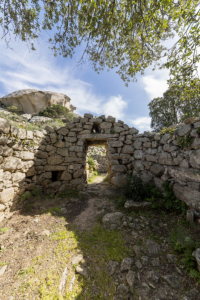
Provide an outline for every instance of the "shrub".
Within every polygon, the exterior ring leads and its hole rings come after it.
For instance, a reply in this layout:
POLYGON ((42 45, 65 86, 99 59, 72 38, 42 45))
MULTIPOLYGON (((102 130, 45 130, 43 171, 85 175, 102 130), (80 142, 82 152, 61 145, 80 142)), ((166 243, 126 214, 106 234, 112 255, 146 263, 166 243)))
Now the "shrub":
POLYGON ((71 111, 67 108, 61 105, 55 105, 54 103, 54 105, 50 107, 50 106, 48 107, 44 110, 39 112, 39 116, 43 116, 51 118, 62 118, 60 117, 66 118, 64 117, 71 119, 74 117, 74 114, 70 112, 71 111))
POLYGON ((94 160, 89 156, 88 158, 89 170, 92 171, 94 170, 95 164, 94 160))
POLYGON ((132 199, 139 202, 144 201, 144 199, 148 196, 146 192, 145 186, 140 176, 140 173, 138 173, 138 175, 131 176, 130 174, 127 174, 127 183, 124 187, 122 192, 123 192, 124 197, 128 199, 132 199))
POLYGON ((170 184, 170 182, 166 181, 162 183, 162 185, 163 193, 158 194, 158 197, 155 197, 155 194, 150 191, 149 196, 150 194, 150 199, 148 196, 147 200, 152 202, 152 208, 159 209, 164 209, 169 211, 173 211, 173 212, 185 214, 187 209, 186 208, 186 204, 182 201, 176 198, 173 191, 173 184, 170 184))
POLYGON ((199 242, 195 242, 192 238, 188 236, 188 234, 187 230, 183 227, 178 226, 177 230, 172 229, 170 236, 170 241, 174 250, 179 253, 182 257, 181 261, 189 273, 191 277, 195 278, 200 284, 200 274, 196 269, 196 261, 192 254, 195 249, 199 247, 199 242))
POLYGON ((181 149, 185 149, 190 146, 194 139, 190 134, 188 134, 184 136, 179 138, 177 141, 179 146, 180 146, 181 149))
POLYGON ((176 127, 173 127, 169 128, 165 127, 161 130, 160 131, 161 136, 162 135, 166 134, 170 134, 173 135, 173 134, 176 129, 176 127))
POLYGON ((22 111, 20 111, 20 109, 18 107, 14 106, 9 106, 5 108, 7 109, 7 110, 13 113, 18 114, 22 113, 22 111))

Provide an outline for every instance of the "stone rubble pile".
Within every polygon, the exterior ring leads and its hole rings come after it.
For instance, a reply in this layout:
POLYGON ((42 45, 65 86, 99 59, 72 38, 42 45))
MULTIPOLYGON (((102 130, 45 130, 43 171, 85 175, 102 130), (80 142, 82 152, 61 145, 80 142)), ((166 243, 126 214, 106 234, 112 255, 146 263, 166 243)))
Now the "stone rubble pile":
POLYGON ((108 162, 108 173, 112 184, 117 187, 122 187, 126 181, 126 173, 135 174, 140 169, 143 181, 147 182, 153 179, 157 186, 161 187, 162 182, 168 180, 174 184, 174 192, 177 198, 185 202, 192 208, 200 210, 200 138, 199 134, 200 118, 186 120, 184 124, 176 129, 172 134, 158 134, 146 132, 139 134, 137 128, 131 128, 122 121, 116 122, 116 118, 102 116, 95 118, 90 114, 85 114, 84 117, 75 117, 72 122, 68 122, 64 127, 54 127, 46 126, 46 130, 32 132, 11 126, 7 120, 0 118, 0 197, 1 211, 7 212, 25 190, 31 190, 36 186, 41 188, 46 193, 62 191, 66 189, 76 188, 81 190, 85 190, 86 178, 86 158, 88 147, 95 145, 96 143, 104 145, 107 152, 108 162), (193 138, 192 142, 185 149, 181 149, 178 141, 189 136, 193 138))

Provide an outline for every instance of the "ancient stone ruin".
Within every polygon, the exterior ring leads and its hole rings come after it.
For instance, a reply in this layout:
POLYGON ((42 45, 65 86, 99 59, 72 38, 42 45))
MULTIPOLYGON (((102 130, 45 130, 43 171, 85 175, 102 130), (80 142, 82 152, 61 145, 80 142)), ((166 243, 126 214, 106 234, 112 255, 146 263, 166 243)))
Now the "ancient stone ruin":
POLYGON ((105 145, 108 159, 108 172, 111 183, 118 189, 126 183, 126 173, 136 174, 139 169, 142 173, 142 180, 147 182, 153 179, 156 185, 160 188, 162 182, 168 180, 174 184, 174 192, 177 198, 185 202, 189 207, 200 210, 200 139, 199 135, 200 117, 187 120, 182 124, 171 134, 162 134, 145 132, 139 135, 137 128, 131 128, 122 121, 116 122, 116 118, 102 116, 95 118, 90 114, 85 114, 84 117, 74 118, 72 122, 68 122, 65 127, 54 127, 46 126, 46 130, 38 131, 29 131, 11 126, 7 120, 0 118, 0 211, 3 216, 16 207, 19 199, 26 189, 31 191, 36 185, 46 193, 56 192, 74 188, 84 190, 87 184, 86 175, 86 158, 88 147, 96 145, 105 145), (189 137, 194 139, 186 148, 182 149, 179 142, 189 137))

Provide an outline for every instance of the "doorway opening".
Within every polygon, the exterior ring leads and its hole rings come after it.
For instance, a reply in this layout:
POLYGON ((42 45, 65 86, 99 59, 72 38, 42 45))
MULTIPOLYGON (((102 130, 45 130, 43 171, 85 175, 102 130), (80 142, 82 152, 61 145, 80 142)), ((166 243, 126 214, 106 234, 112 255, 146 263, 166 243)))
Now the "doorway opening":
POLYGON ((89 184, 108 184, 109 182, 109 163, 107 146, 107 142, 105 141, 87 141, 87 145, 86 166, 86 171, 85 169, 86 177, 86 182, 89 184))

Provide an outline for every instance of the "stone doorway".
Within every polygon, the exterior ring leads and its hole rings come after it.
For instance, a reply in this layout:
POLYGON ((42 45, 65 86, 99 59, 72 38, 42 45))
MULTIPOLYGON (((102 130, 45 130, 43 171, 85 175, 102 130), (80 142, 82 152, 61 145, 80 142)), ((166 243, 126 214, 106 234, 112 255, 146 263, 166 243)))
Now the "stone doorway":
POLYGON ((103 183, 104 180, 108 181, 110 178, 110 168, 108 151, 108 147, 107 140, 86 140, 86 163, 85 170, 86 180, 87 184, 99 184, 103 183))

